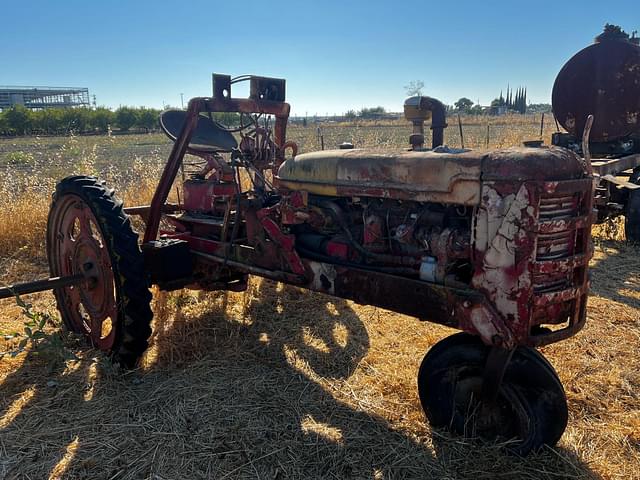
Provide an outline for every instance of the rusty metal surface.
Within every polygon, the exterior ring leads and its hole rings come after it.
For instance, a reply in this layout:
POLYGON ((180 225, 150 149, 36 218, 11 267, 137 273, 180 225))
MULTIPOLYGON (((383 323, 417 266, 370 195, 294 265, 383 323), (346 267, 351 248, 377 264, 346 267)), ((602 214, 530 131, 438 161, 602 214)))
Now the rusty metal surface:
POLYGON ((278 184, 292 190, 303 190, 320 195, 335 196, 364 196, 438 202, 473 206, 480 203, 481 180, 511 180, 515 181, 552 179, 563 180, 579 178, 585 173, 581 160, 576 154, 568 150, 555 147, 536 149, 516 147, 497 151, 477 151, 458 153, 439 153, 427 151, 385 151, 366 149, 321 151, 300 155, 283 163, 278 171, 278 184))
POLYGON ((116 328, 113 327, 118 318, 118 295, 116 279, 109 250, 107 238, 100 228, 101 224, 88 203, 77 194, 65 194, 59 198, 50 211, 48 223, 48 236, 54 240, 47 247, 52 276, 69 277, 80 272, 90 277, 82 287, 66 288, 55 293, 60 307, 63 302, 65 322, 73 326, 74 331, 81 332, 90 338, 93 345, 103 350, 111 350, 116 340, 116 328), (109 328, 103 336, 103 326, 109 328))
POLYGON ((420 151, 393 151, 389 152, 365 149, 335 150, 316 152, 300 155, 283 163, 278 171, 279 184, 293 190, 300 189, 321 195, 334 196, 371 196, 385 198, 401 198, 418 201, 434 201, 467 205, 475 205, 479 202, 481 155, 458 155, 420 151))
MULTIPOLYGON (((213 262, 244 272, 294 284, 361 303, 374 305, 464 330, 480 336, 485 343, 509 348, 519 344, 542 345, 574 334, 584 323, 584 307, 588 286, 586 272, 592 250, 590 242, 592 179, 584 178, 578 180, 514 182, 489 182, 483 188, 482 203, 475 223, 473 240, 475 271, 472 285, 453 286, 428 282, 396 274, 342 265, 336 257, 334 264, 298 257, 294 249, 295 238, 283 233, 279 225, 277 208, 254 210, 252 203, 242 202, 248 235, 244 245, 234 245, 209 238, 219 232, 220 224, 210 225, 196 236, 189 232, 196 226, 187 219, 182 222, 182 233, 173 233, 173 237, 188 241, 198 262, 213 262), (560 325, 561 329, 550 333, 533 333, 532 328, 540 324, 560 325)), ((294 191, 290 200, 283 201, 292 220, 305 202, 300 193, 294 191)), ((439 235, 447 237, 446 229, 439 235)))
MULTIPOLYGON (((485 295, 503 317, 519 343, 534 345, 544 344, 562 336, 570 336, 584 324, 582 304, 586 299, 588 280, 586 274, 588 261, 592 253, 590 237, 593 182, 590 177, 585 179, 553 182, 512 184, 497 181, 485 183, 483 187, 483 202, 476 217, 474 243, 476 264, 472 286, 485 295), (550 336, 532 334, 532 327, 540 324, 565 324, 562 329, 550 336)), ((483 328, 487 322, 478 322, 476 328, 483 328)))
POLYGON ((592 166, 595 173, 601 176, 612 174, 614 174, 638 167, 640 167, 640 154, 635 154, 614 159, 598 160, 592 160, 592 166))
POLYGON ((313 274, 307 288, 342 298, 350 299, 361 304, 373 305, 416 317, 420 319, 473 332, 480 335, 485 343, 494 344, 498 338, 500 344, 513 345, 514 339, 509 328, 487 300, 485 296, 471 289, 459 289, 370 270, 365 270, 305 260, 313 274), (482 318, 487 326, 479 333, 473 324, 474 318, 482 318))
POLYGON ((223 264, 243 272, 249 273, 261 276, 272 280, 279 281, 295 285, 303 285, 305 282, 305 278, 300 275, 293 274, 289 272, 263 268, 241 262, 239 262, 221 257, 196 251, 192 253, 198 258, 208 262, 223 264))
POLYGON ((183 213, 164 216, 175 228, 160 232, 166 237, 187 242, 194 258, 195 285, 205 289, 246 287, 246 274, 254 274, 454 327, 480 336, 485 344, 510 348, 520 345, 542 345, 573 334, 584 324, 588 260, 591 256, 590 235, 593 182, 579 156, 563 148, 514 148, 489 152, 344 150, 309 153, 284 161, 284 150, 290 146, 285 137, 289 106, 283 103, 214 97, 190 100, 184 130, 179 134, 150 209, 145 241, 155 238, 166 195, 186 152, 200 111, 269 113, 275 116, 275 158, 258 169, 275 167, 277 174, 273 196, 242 189, 231 171, 224 179, 211 173, 221 168, 217 163, 199 177, 184 181, 183 213), (318 197, 333 197, 357 204, 363 196, 402 205, 417 205, 402 215, 405 219, 392 236, 404 247, 389 250, 389 219, 372 208, 354 216, 341 216, 337 200, 318 201, 318 197), (421 233, 422 249, 418 255, 408 238, 414 235, 409 217, 418 218, 425 207, 424 201, 436 205, 452 205, 466 213, 452 213, 459 223, 451 226, 438 223, 438 210, 425 214, 437 229, 421 233), (447 273, 455 262, 466 262, 468 275, 465 281, 447 273), (362 220, 362 238, 353 239, 346 218, 362 220), (436 261, 432 272, 423 277, 424 254, 436 261), (556 325, 556 332, 534 330, 541 325, 556 325), (326 219, 322 209, 334 211, 326 219), (329 226, 325 233, 310 233, 329 226))
MULTIPOLYGON (((475 242, 477 262, 472 282, 473 288, 484 293, 488 297, 508 323, 511 329, 522 337, 522 330, 527 330, 529 325, 529 299, 533 289, 531 273, 528 266, 535 260, 535 236, 530 233, 534 231, 538 212, 536 205, 536 190, 534 186, 521 185, 512 191, 509 186, 489 183, 483 186, 483 203, 477 225, 475 242)), ((479 321, 474 324, 480 331, 484 326, 484 322, 479 321)))
POLYGON ((640 185, 635 184, 618 178, 611 175, 605 175, 601 177, 601 180, 605 181, 618 186, 623 187, 628 190, 631 191, 635 190, 640 189, 640 185))
MULTIPOLYGON (((203 115, 199 115, 197 125, 193 133, 189 146, 190 149, 198 151, 206 152, 229 151, 238 146, 237 141, 232 133, 215 124, 213 120, 207 116, 203 115)), ((167 136, 174 141, 176 140, 182 130, 186 119, 187 112, 180 110, 166 110, 160 114, 160 126, 167 136)))
POLYGON ((588 115, 593 114, 595 118, 591 134, 591 141, 610 141, 633 134, 640 134, 640 47, 624 39, 616 38, 604 38, 574 55, 563 67, 556 78, 553 88, 552 96, 553 112, 560 124, 570 133, 580 138, 588 115))
POLYGON ((578 179, 584 177, 584 168, 581 159, 573 152, 566 149, 557 147, 541 148, 533 148, 515 147, 506 149, 496 150, 484 153, 482 167, 482 179, 486 181, 492 180, 501 181, 509 180, 516 181, 534 180, 538 181, 551 180, 563 180, 578 179))
POLYGON ((200 112, 228 112, 251 113, 274 115, 276 119, 274 130, 274 140, 277 147, 277 151, 275 161, 278 166, 284 159, 284 151, 286 139, 286 126, 290 110, 289 104, 281 102, 275 102, 266 100, 246 99, 196 97, 189 101, 184 124, 182 130, 173 145, 170 155, 155 192, 152 200, 143 241, 145 243, 156 239, 163 208, 169 193, 189 146, 190 141, 198 122, 200 112))

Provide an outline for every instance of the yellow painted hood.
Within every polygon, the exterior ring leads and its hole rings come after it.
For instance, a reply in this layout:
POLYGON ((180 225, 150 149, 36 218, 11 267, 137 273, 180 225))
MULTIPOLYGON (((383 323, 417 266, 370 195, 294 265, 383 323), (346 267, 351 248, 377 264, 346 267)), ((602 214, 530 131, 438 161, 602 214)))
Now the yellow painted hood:
POLYGON ((396 150, 390 151, 366 149, 352 149, 350 150, 329 150, 303 154, 284 162, 280 167, 277 175, 280 185, 292 189, 305 190, 312 194, 335 196, 347 195, 405 199, 417 201, 428 201, 469 205, 477 205, 480 201, 480 183, 482 156, 472 152, 438 153, 431 151, 408 151, 396 150))

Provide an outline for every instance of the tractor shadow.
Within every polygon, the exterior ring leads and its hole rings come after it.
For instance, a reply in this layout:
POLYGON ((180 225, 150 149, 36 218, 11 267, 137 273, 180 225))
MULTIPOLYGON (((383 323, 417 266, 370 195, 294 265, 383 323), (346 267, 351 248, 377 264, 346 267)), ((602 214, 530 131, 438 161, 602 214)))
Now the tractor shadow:
POLYGON ((633 308, 640 309, 640 267, 640 246, 630 244, 624 241, 596 239, 596 251, 590 267, 591 281, 591 293, 629 306, 633 308))
POLYGON ((494 447, 471 444, 419 425, 417 434, 395 428, 388 419, 375 413, 380 393, 368 388, 351 389, 350 378, 360 374, 358 367, 370 349, 366 326, 346 301, 257 280, 245 294, 184 292, 157 295, 154 343, 140 370, 122 374, 90 350, 71 372, 61 367, 47 374, 47 366, 28 360, 0 383, 0 478, 138 479, 211 478, 477 478, 478 472, 515 479, 528 470, 533 478, 596 477, 585 463, 562 447, 523 459, 505 455, 494 447))

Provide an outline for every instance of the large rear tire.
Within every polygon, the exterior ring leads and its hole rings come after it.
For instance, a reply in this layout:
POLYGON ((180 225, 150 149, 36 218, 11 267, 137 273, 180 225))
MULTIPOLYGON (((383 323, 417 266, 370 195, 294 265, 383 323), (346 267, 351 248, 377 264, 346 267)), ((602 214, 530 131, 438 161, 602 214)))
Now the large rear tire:
POLYGON ((72 176, 64 179, 57 184, 50 209, 47 228, 47 252, 51 276, 64 276, 80 273, 90 268, 91 278, 77 285, 54 290, 58 309, 65 325, 69 330, 84 334, 92 345, 110 354, 113 361, 127 368, 133 368, 148 346, 147 341, 151 333, 152 312, 150 308, 151 295, 146 282, 143 258, 138 242, 138 236, 134 231, 120 201, 116 199, 113 190, 106 189, 105 183, 89 176, 72 176))
POLYGON ((426 355, 419 369, 418 380, 419 396, 426 415, 432 425, 437 428, 447 428, 455 433, 469 437, 479 437, 489 441, 511 441, 507 447, 509 451, 522 455, 546 445, 553 445, 559 440, 567 425, 568 412, 564 390, 553 368, 539 352, 527 347, 518 347, 507 366, 496 400, 492 402, 482 402, 481 397, 484 370, 490 350, 479 338, 465 333, 458 333, 438 342, 426 355))

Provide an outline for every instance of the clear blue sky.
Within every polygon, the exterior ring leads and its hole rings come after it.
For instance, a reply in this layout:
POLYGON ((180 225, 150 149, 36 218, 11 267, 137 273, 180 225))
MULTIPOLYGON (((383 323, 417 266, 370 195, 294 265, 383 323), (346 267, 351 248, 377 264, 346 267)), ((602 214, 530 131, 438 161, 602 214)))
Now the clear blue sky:
POLYGON ((180 105, 180 92, 186 97, 211 95, 211 72, 235 75, 247 73, 287 78, 288 99, 295 115, 325 114, 379 105, 391 110, 400 111, 404 96, 404 85, 417 78, 425 83, 424 92, 450 104, 463 95, 487 105, 507 85, 526 85, 531 102, 549 102, 553 80, 560 67, 573 53, 589 44, 606 22, 619 24, 628 31, 640 28, 640 7, 638 1, 563 1, 497 2, 448 0, 441 2, 391 1, 272 1, 58 0, 3 0, 0 10, 0 85, 87 86, 100 104, 115 107, 122 104, 160 107, 164 104, 180 105))

